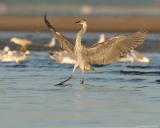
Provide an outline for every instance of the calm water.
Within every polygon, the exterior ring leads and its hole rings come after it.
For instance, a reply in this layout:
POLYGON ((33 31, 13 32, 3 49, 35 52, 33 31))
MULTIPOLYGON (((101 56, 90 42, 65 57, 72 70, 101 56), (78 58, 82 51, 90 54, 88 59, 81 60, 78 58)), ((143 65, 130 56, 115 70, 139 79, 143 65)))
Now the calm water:
POLYGON ((27 61, 19 64, 13 63, 0 63, 0 128, 41 128, 66 127, 70 128, 85 127, 134 127, 141 126, 158 128, 160 125, 160 76, 160 54, 146 53, 146 55, 151 59, 151 63, 147 64, 143 64, 135 63, 131 64, 125 63, 116 63, 96 68, 95 72, 89 72, 85 74, 85 81, 87 88, 83 88, 80 84, 81 72, 77 69, 72 80, 68 82, 70 85, 66 87, 55 87, 54 84, 63 80, 72 69, 71 65, 60 65, 50 59, 47 52, 33 52, 32 56, 29 57, 27 61))

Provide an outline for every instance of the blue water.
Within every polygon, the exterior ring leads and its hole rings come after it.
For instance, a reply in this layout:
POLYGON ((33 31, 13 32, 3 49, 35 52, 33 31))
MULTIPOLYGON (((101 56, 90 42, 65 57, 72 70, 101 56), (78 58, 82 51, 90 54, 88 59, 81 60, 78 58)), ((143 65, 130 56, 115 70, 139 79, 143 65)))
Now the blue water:
POLYGON ((133 64, 125 63, 115 63, 101 67, 97 67, 95 71, 85 73, 85 80, 86 88, 83 88, 80 83, 81 73, 78 69, 75 73, 72 80, 68 82, 69 86, 63 87, 55 87, 53 85, 65 79, 72 69, 72 66, 68 65, 61 65, 50 59, 47 52, 33 52, 31 56, 24 62, 19 64, 13 63, 0 63, 0 128, 48 128, 59 127, 63 128, 96 127, 138 127, 142 126, 159 128, 160 124, 160 62, 160 54, 152 53, 143 53, 151 59, 151 63, 147 64, 131 63, 133 64))

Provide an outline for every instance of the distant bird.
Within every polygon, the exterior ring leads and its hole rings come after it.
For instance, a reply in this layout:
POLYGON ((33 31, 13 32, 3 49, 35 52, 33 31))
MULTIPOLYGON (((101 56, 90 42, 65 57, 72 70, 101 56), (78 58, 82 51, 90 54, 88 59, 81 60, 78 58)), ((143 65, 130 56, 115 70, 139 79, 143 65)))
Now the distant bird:
POLYGON ((20 47, 20 51, 22 52, 26 52, 28 48, 28 46, 29 46, 33 43, 29 40, 15 37, 13 37, 9 40, 15 44, 19 45, 20 47))
POLYGON ((136 61, 142 63, 149 63, 150 62, 149 58, 143 55, 137 51, 135 50, 133 50, 130 52, 132 57, 133 57, 134 61, 136 61))
POLYGON ((59 51, 50 52, 50 57, 55 60, 59 63, 64 64, 76 64, 76 60, 69 55, 67 51, 61 51, 63 50, 59 51))
POLYGON ((8 46, 6 46, 2 49, 4 50, 0 50, 0 54, 6 53, 11 50, 10 49, 8 46))
POLYGON ((46 47, 54 47, 56 44, 56 40, 54 36, 51 41, 48 43, 43 45, 46 47))
MULTIPOLYGON (((95 46, 91 47, 86 47, 83 45, 82 44, 82 37, 85 32, 86 32, 87 26, 87 21, 85 20, 81 20, 75 23, 83 25, 82 26, 82 27, 79 32, 78 32, 76 37, 75 46, 63 35, 57 31, 56 30, 49 22, 47 19, 47 17, 45 14, 44 19, 44 20, 46 24, 50 31, 53 31, 55 34, 55 38, 59 41, 61 48, 62 49, 68 53, 76 62, 74 65, 74 67, 71 74, 69 75, 67 79, 55 85, 57 85, 62 86, 65 82, 71 79, 72 77, 73 72, 79 67, 82 71, 84 73, 85 71, 89 71, 95 69, 90 65, 93 64, 109 64, 115 61, 120 58, 120 57, 125 55, 129 52, 134 49, 139 45, 143 43, 146 36, 146 32, 140 31, 135 33, 128 36, 124 36, 123 38, 113 38, 102 43, 97 43, 95 46)), ((82 80, 81 82, 84 86, 84 77, 82 77, 82 80)))
POLYGON ((121 62, 126 62, 133 63, 134 62, 134 58, 129 54, 126 55, 121 57, 116 61, 121 62))
POLYGON ((11 50, 10 49, 8 46, 5 46, 3 50, 0 50, 0 62, 1 60, 2 59, 4 54, 9 54, 7 53, 11 50))
POLYGON ((8 53, 4 53, 0 58, 0 61, 3 62, 14 62, 18 63, 26 60, 28 56, 27 53, 28 52, 22 53, 16 53, 12 51, 8 51, 8 53))
POLYGON ((28 50, 24 52, 25 53, 9 50, 11 49, 7 46, 5 46, 3 50, 4 51, 0 51, 0 62, 14 62, 18 63, 23 61, 26 60, 29 54, 29 51, 28 50))
POLYGON ((102 33, 102 35, 101 33, 97 42, 98 43, 102 43, 106 41, 105 36, 106 35, 102 33))

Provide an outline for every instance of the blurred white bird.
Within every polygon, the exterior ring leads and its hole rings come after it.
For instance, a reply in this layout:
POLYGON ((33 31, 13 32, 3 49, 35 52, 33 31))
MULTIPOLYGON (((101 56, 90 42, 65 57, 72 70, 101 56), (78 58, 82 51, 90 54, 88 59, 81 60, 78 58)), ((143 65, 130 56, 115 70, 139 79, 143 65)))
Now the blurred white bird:
POLYGON ((26 52, 28 48, 32 43, 30 40, 20 38, 14 37, 13 36, 10 40, 11 42, 20 46, 20 51, 22 52, 26 52))
POLYGON ((11 49, 7 46, 5 46, 3 50, 4 51, 0 51, 0 62, 14 62, 18 63, 23 61, 26 60, 29 54, 29 51, 28 50, 22 53, 23 52, 19 52, 10 50, 11 49))
POLYGON ((56 44, 56 40, 54 36, 49 43, 43 45, 46 47, 54 47, 56 44))
POLYGON ((52 59, 57 61, 58 63, 65 64, 75 64, 76 63, 75 59, 70 56, 67 51, 53 51, 55 52, 50 52, 50 58, 52 58, 52 59))
POLYGON ((129 53, 131 53, 131 55, 135 61, 142 63, 149 63, 150 62, 149 58, 143 55, 137 51, 135 50, 133 50, 129 53))
POLYGON ((2 59, 4 54, 9 54, 7 53, 11 50, 10 49, 8 46, 5 46, 3 50, 0 50, 0 62, 1 60, 2 59))
POLYGON ((18 63, 23 61, 27 59, 28 55, 25 53, 15 53, 11 51, 8 51, 8 53, 3 54, 0 59, 1 62, 14 62, 18 63))
POLYGON ((105 36, 105 34, 103 33, 101 34, 100 34, 99 38, 97 42, 97 43, 101 43, 105 41, 106 41, 105 36))

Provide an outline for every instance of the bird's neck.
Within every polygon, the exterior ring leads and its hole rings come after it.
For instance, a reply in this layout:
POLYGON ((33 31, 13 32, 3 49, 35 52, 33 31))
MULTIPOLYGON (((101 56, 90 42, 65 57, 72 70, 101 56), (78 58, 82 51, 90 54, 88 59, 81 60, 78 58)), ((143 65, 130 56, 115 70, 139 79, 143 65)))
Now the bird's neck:
POLYGON ((78 49, 83 45, 81 44, 82 38, 83 36, 86 31, 87 27, 87 24, 83 24, 82 28, 81 29, 78 33, 76 39, 75 47, 77 47, 78 49))

